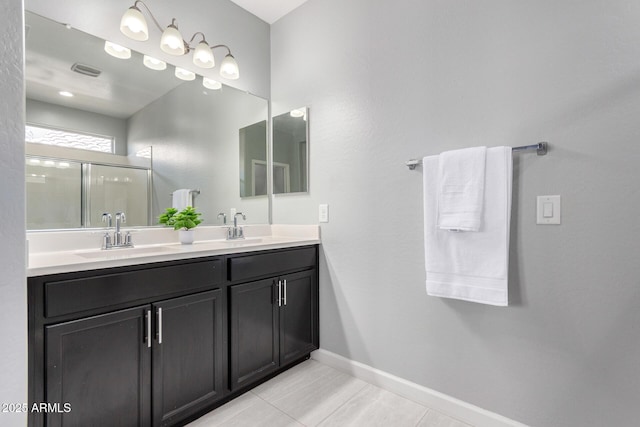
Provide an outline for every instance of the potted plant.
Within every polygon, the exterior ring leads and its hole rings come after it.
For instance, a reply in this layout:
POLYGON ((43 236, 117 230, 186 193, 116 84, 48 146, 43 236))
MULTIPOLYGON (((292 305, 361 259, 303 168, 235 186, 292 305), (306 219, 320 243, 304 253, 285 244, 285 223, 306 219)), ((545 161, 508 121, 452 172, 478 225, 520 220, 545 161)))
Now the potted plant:
POLYGON ((159 216, 159 223, 170 226, 179 231, 179 236, 181 244, 192 244, 194 240, 194 228, 203 221, 199 218, 202 213, 198 213, 192 206, 188 206, 180 212, 175 208, 167 208, 164 213, 159 216))

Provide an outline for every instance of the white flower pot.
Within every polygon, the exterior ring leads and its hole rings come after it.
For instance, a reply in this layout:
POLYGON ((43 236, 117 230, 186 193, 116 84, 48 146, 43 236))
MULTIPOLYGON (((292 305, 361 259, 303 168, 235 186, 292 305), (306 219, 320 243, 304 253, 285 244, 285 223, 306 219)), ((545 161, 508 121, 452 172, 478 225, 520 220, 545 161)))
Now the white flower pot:
POLYGON ((194 231, 195 230, 192 229, 188 230, 179 230, 179 239, 182 244, 192 244, 194 240, 194 231))

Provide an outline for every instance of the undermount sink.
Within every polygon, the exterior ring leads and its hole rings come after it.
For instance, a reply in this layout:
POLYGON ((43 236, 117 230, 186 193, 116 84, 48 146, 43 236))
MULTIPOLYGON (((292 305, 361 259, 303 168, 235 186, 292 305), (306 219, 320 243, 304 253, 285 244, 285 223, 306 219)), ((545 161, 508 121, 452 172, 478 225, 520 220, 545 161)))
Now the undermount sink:
POLYGON ((226 240, 222 241, 223 243, 231 245, 239 246, 249 244, 261 243, 263 240, 263 238, 257 237, 256 238, 252 238, 236 239, 226 240))
POLYGON ((151 247, 143 247, 119 248, 86 252, 77 252, 76 255, 86 258, 92 259, 103 258, 125 258, 134 255, 149 255, 161 253, 175 252, 175 249, 164 246, 155 246, 151 247))

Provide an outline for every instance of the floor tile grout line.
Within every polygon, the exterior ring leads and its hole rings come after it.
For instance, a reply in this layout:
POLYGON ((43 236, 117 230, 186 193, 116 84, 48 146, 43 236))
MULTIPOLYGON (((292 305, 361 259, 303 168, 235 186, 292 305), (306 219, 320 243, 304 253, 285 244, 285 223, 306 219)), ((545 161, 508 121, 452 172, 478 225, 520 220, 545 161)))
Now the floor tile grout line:
POLYGON ((421 423, 426 417, 432 409, 423 405, 422 405, 426 410, 425 412, 420 419, 416 424, 415 427, 418 427, 421 423))
POLYGON ((341 404, 339 405, 319 422, 315 426, 319 426, 338 411, 341 408, 356 397, 359 394, 369 385, 371 384, 368 383, 363 381, 364 385, 359 389, 341 404))
POLYGON ((306 427, 306 425, 296 418, 290 414, 277 407, 267 400, 263 398, 256 393, 252 390, 248 392, 252 393, 261 400, 278 411, 294 421, 298 424, 299 424, 306 427))
MULTIPOLYGON (((297 367, 308 361, 314 363, 333 369, 339 372, 343 372, 330 366, 314 360, 312 359, 307 359, 307 361, 305 361, 295 366, 296 367, 297 367)), ((309 383, 304 385, 311 385, 321 380, 323 378, 319 377, 317 377, 312 379, 309 383)), ((279 396, 279 398, 283 398, 287 396, 295 393, 295 390, 283 394, 282 396, 279 396)), ((274 379, 279 377, 277 376, 268 381, 270 381, 274 379)), ((297 375, 297 372, 296 374, 293 375, 297 375)))

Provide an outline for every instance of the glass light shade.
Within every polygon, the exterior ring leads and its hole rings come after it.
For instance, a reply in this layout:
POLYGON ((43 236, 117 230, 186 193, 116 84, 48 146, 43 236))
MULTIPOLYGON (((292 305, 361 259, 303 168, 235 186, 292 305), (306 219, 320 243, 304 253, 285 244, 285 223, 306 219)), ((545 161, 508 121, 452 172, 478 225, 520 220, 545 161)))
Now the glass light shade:
POLYGON ((214 56, 209 46, 205 41, 201 41, 197 46, 194 51, 193 62, 196 66, 203 68, 213 68, 215 64, 214 56))
POLYGON ((219 72, 221 76, 225 78, 234 80, 239 78, 239 69, 238 65, 233 56, 230 53, 225 56, 220 66, 220 70, 219 72))
POLYGON ((131 57, 131 53, 130 49, 109 41, 105 41, 105 45, 104 50, 110 55, 120 59, 128 59, 131 57))
POLYGON ((143 64, 148 68, 159 71, 167 68, 167 66, 166 62, 157 59, 144 54, 143 59, 143 64))
POLYGON ((149 39, 148 27, 145 19, 140 10, 135 6, 131 6, 124 14, 121 20, 120 27, 121 32, 131 39, 139 41, 145 41, 149 39))
POLYGON ((211 79, 207 77, 203 77, 203 86, 209 89, 216 90, 221 89, 223 85, 219 82, 215 80, 211 79))
POLYGON ((185 54, 185 48, 183 39, 177 27, 173 25, 169 25, 164 31, 161 38, 160 45, 161 49, 165 52, 173 55, 180 56, 185 54))
POLYGON ((304 110, 300 109, 295 109, 290 111, 290 116, 295 118, 299 118, 304 116, 305 114, 304 110))
POLYGON ((184 69, 180 67, 175 67, 175 76, 180 79, 182 80, 189 81, 194 80, 196 77, 195 73, 192 72, 188 70, 184 69))

